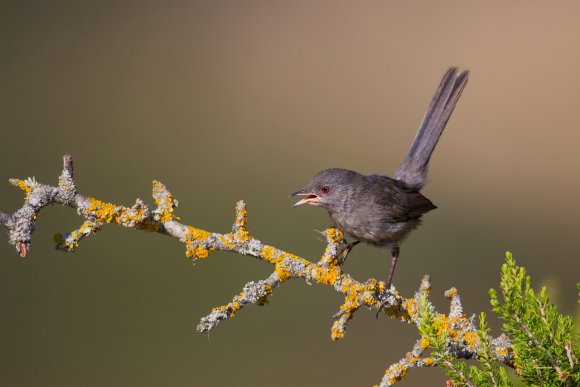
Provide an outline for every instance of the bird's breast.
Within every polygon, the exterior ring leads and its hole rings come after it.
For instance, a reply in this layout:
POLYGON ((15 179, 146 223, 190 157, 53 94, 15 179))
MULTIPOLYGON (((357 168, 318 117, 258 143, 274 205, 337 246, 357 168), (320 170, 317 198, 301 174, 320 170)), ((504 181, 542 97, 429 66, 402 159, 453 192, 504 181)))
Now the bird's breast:
POLYGON ((373 213, 371 209, 367 208, 347 211, 329 211, 329 214, 336 227, 348 235, 358 240, 380 247, 386 247, 398 245, 405 239, 409 232, 416 228, 420 225, 421 221, 420 217, 400 222, 393 222, 388 220, 378 212, 373 213))

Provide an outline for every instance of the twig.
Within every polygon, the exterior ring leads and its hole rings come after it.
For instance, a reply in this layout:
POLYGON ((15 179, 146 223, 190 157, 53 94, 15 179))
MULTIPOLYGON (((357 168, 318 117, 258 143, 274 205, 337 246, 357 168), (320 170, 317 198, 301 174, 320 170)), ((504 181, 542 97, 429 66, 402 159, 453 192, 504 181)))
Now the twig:
MULTIPOLYGON (((214 233, 181 223, 174 212, 178 202, 166 186, 157 181, 153 181, 153 196, 157 208, 151 209, 139 198, 132 207, 109 203, 78 193, 73 178, 73 162, 70 154, 63 157, 63 168, 57 187, 38 183, 34 178, 9 180, 12 184, 22 189, 26 195, 23 206, 11 214, 0 213, 0 224, 8 229, 10 242, 22 258, 30 252, 31 238, 39 212, 48 205, 59 204, 75 209, 85 220, 78 229, 68 233, 54 235, 56 248, 65 251, 74 251, 82 239, 99 231, 104 224, 113 223, 124 227, 163 234, 179 239, 186 247, 186 255, 195 261, 205 259, 214 251, 228 251, 254 257, 273 265, 274 270, 266 279, 248 282, 238 294, 227 304, 213 309, 197 326, 198 331, 205 332, 214 328, 221 322, 232 317, 248 304, 265 304, 276 288, 290 279, 301 279, 305 281, 330 286, 345 296, 331 329, 331 338, 335 340, 343 338, 349 321, 362 306, 380 311, 389 316, 417 326, 421 323, 418 298, 427 298, 431 288, 430 276, 425 276, 413 298, 403 298, 394 287, 386 289, 384 282, 371 278, 364 282, 357 281, 342 270, 342 253, 349 247, 341 231, 332 228, 322 232, 326 239, 327 246, 320 259, 315 263, 293 254, 265 244, 249 233, 246 205, 243 201, 237 202, 235 209, 235 221, 230 233, 214 233)), ((472 319, 468 319, 463 313, 457 290, 451 289, 447 294, 452 303, 449 315, 437 314, 439 320, 446 322, 455 333, 448 344, 457 357, 472 358, 477 354, 477 343, 473 337, 476 328, 472 319)), ((403 359, 389 367, 380 386, 388 386, 405 377, 408 368, 433 366, 435 362, 431 357, 421 357, 427 346, 424 339, 420 339, 403 359)), ((510 342, 504 335, 492 340, 498 360, 505 364, 512 365, 510 342)))

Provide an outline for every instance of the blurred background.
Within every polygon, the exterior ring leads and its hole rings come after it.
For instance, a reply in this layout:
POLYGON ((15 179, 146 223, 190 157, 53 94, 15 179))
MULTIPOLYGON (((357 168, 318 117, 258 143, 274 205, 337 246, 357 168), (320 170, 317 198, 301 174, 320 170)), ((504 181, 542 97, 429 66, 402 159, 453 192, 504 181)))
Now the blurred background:
MULTIPOLYGON (((330 226, 326 212, 315 208, 292 209, 288 194, 302 187, 317 170, 342 166, 364 173, 392 174, 406 153, 441 76, 450 65, 471 69, 471 78, 432 159, 430 181, 424 192, 438 207, 404 245, 393 284, 406 296, 413 294, 425 272, 433 275, 433 299, 441 312, 449 311, 443 292, 452 286, 458 287, 467 314, 490 312, 488 288, 497 287, 506 249, 530 272, 535 288, 545 284, 562 312, 578 315, 575 284, 580 278, 579 243, 580 87, 580 5, 576 2, 484 2, 307 1, 132 1, 100 2, 3 0, 0 5, 0 134, 4 145, 0 157, 0 211, 11 212, 22 206, 23 193, 8 184, 8 178, 35 176, 39 182, 56 184, 65 152, 73 154, 78 191, 100 199, 130 206, 138 196, 151 203, 151 180, 161 179, 181 202, 177 212, 184 222, 212 231, 227 232, 232 226, 235 201, 247 200, 251 233, 263 241, 316 261, 325 247, 316 231, 330 226)), ((419 333, 412 327, 361 309, 341 342, 330 341, 331 317, 343 300, 330 288, 293 281, 277 290, 266 307, 249 306, 208 334, 195 333, 195 324, 215 306, 228 302, 246 282, 265 278, 273 270, 267 263, 230 253, 215 253, 195 266, 186 258, 184 246, 172 238, 109 226, 82 242, 77 252, 68 254, 53 250, 52 234, 76 229, 82 221, 70 208, 52 207, 41 212, 28 258, 20 259, 12 246, 0 242, 0 384, 6 386, 269 386, 370 385, 379 382, 386 368, 411 349, 419 333)), ((351 255, 344 269, 363 282, 369 277, 386 278, 389 264, 387 252, 361 245, 351 255)), ((439 369, 409 371, 405 386, 443 385, 444 377, 439 369)), ((501 323, 490 316, 496 336, 501 323)))

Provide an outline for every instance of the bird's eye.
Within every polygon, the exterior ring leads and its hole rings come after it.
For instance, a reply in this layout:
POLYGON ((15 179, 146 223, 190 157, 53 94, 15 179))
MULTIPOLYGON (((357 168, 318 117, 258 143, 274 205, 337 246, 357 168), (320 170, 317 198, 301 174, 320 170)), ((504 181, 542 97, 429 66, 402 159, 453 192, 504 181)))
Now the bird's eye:
POLYGON ((321 186, 320 192, 324 194, 328 194, 331 190, 332 189, 328 186, 323 186, 322 188, 321 186))

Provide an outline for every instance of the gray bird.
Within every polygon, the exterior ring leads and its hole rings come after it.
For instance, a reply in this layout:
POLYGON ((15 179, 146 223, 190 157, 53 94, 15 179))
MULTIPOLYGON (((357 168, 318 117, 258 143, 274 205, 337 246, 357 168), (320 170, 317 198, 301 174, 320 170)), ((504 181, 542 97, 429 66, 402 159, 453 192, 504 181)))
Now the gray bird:
POLYGON ((411 147, 407 155, 393 178, 376 174, 364 175, 350 170, 335 168, 323 170, 316 174, 305 187, 289 196, 306 196, 296 203, 294 207, 304 204, 322 207, 327 210, 336 227, 355 239, 345 250, 344 258, 354 246, 362 241, 378 247, 386 247, 390 249, 392 259, 386 288, 390 288, 401 245, 410 232, 420 226, 422 215, 436 208, 432 202, 419 192, 426 183, 429 159, 468 80, 468 71, 458 72, 456 67, 452 67, 445 74, 432 100, 411 147))

